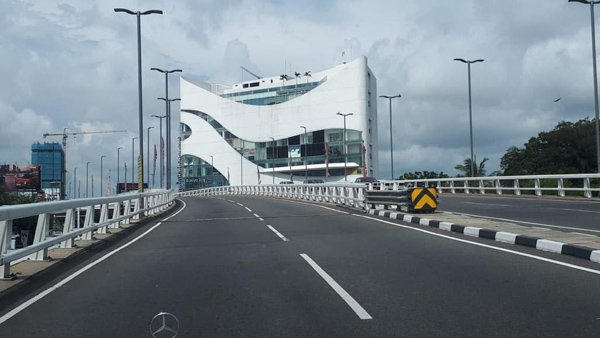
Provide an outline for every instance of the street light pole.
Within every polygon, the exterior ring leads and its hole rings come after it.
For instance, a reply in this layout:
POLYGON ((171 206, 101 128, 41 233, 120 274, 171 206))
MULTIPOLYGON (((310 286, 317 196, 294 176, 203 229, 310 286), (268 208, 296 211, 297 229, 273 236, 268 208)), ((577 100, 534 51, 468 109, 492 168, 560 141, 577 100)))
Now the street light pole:
POLYGON ((76 196, 77 180, 77 167, 74 167, 74 171, 73 180, 74 184, 73 195, 73 199, 75 199, 77 195, 76 196))
MULTIPOLYGON (((134 141, 139 138, 138 137, 134 137, 133 139, 132 137, 132 154, 131 171, 131 177, 132 185, 135 181, 134 180, 134 170, 135 166, 134 157, 134 150, 135 148, 134 141)), ((139 187, 138 188, 139 190, 139 187)))
MULTIPOLYGON (((143 168, 143 161, 144 163, 143 154, 143 111, 142 88, 142 67, 141 44, 141 15, 160 14, 164 13, 160 10, 150 10, 143 12, 138 11, 134 12, 130 10, 122 8, 115 8, 114 11, 119 12, 125 13, 137 16, 137 38, 138 60, 138 86, 139 108, 139 141, 140 145, 139 152, 141 160, 141 167, 137 168, 140 171, 142 180, 140 181, 143 183, 144 173, 143 168)), ((143 190, 143 185, 142 183, 142 187, 137 187, 141 193, 143 190)))
POLYGON ((166 167, 167 175, 167 189, 171 189, 171 121, 170 106, 170 102, 175 101, 179 101, 179 99, 169 100, 168 91, 168 76, 170 73, 181 72, 183 71, 181 69, 167 70, 163 70, 159 68, 150 68, 152 70, 158 71, 165 74, 165 98, 163 99, 166 103, 166 114, 167 118, 166 123, 166 136, 167 140, 166 144, 167 152, 167 169, 166 167))
POLYGON ((120 150, 124 148, 122 147, 118 147, 117 154, 117 191, 120 181, 120 150))
POLYGON ((389 104, 390 124, 390 143, 391 163, 391 179, 393 180, 395 179, 394 172, 394 166, 393 149, 393 145, 392 118, 392 99, 396 98, 400 98, 402 96, 399 94, 395 96, 389 96, 383 95, 379 97, 384 98, 385 98, 389 100, 389 104))
POLYGON ((475 177, 475 165, 474 161, 473 140, 472 114, 471 84, 471 64, 485 61, 482 59, 478 59, 473 61, 469 61, 459 58, 455 58, 454 61, 458 61, 467 64, 468 68, 468 82, 469 104, 469 114, 470 136, 470 140, 471 162, 471 177, 475 177))
POLYGON ((163 164, 164 166, 163 159, 163 148, 162 119, 167 117, 166 115, 162 116, 154 115, 151 116, 159 119, 159 128, 160 138, 159 142, 160 146, 160 166, 159 170, 160 176, 160 187, 162 190, 163 186, 163 164))
POLYGON ((85 197, 87 198, 89 197, 88 193, 89 179, 88 180, 89 172, 89 164, 92 162, 87 162, 86 165, 86 192, 85 197))
POLYGON ((240 179, 241 183, 240 184, 242 187, 243 183, 243 148, 235 148, 236 150, 240 152, 240 179))
POLYGON ((152 129, 155 127, 153 126, 147 128, 147 169, 147 183, 149 188, 150 186, 150 179, 149 181, 150 173, 150 157, 149 153, 150 149, 150 140, 149 135, 150 129, 152 129))
POLYGON ((569 0, 569 2, 577 2, 590 5, 591 24, 592 46, 593 73, 594 87, 595 120, 596 124, 596 140, 597 170, 600 174, 600 127, 599 104, 598 92, 597 69, 596 55, 595 32, 595 24, 594 5, 600 4, 600 1, 576 0, 569 0))
POLYGON ((272 146, 272 182, 273 186, 275 183, 274 174, 275 172, 274 173, 275 166, 274 168, 275 158, 275 148, 276 144, 275 143, 275 139, 272 137, 269 138, 273 141, 272 146))
POLYGON ((307 179, 307 153, 308 155, 307 148, 307 129, 305 126, 301 126, 299 127, 304 129, 304 135, 305 141, 304 139, 305 147, 305 154, 304 158, 305 166, 305 182, 307 179))
POLYGON ((100 184, 100 197, 103 197, 103 158, 107 157, 104 155, 102 155, 101 158, 101 167, 100 184))
POLYGON ((346 118, 347 116, 351 116, 354 114, 352 113, 343 114, 339 112, 335 115, 338 115, 343 116, 344 120, 343 142, 344 158, 345 162, 344 163, 344 176, 346 183, 347 181, 347 156, 346 137, 346 118))

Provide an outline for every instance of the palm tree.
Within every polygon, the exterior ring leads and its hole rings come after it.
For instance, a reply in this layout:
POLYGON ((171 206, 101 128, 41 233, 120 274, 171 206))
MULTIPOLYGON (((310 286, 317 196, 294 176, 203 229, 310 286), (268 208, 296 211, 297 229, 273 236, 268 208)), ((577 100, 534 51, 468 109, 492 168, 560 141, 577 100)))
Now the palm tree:
POLYGON ((296 86, 298 83, 298 79, 301 75, 301 73, 297 72, 294 73, 296 81, 296 86))
POLYGON ((312 79, 311 71, 307 71, 306 73, 305 71, 304 77, 306 77, 307 81, 308 84, 308 77, 311 77, 312 79))
POLYGON ((486 172, 485 167, 485 163, 490 159, 486 158, 484 158, 478 165, 476 159, 475 160, 475 172, 473 176, 471 172, 473 167, 472 163, 470 158, 468 158, 463 161, 463 164, 459 164, 454 167, 455 169, 460 171, 463 172, 465 177, 476 177, 485 176, 486 172))
POLYGON ((285 86, 285 81, 289 79, 288 75, 285 74, 281 74, 283 75, 280 75, 280 80, 283 80, 283 86, 285 86))

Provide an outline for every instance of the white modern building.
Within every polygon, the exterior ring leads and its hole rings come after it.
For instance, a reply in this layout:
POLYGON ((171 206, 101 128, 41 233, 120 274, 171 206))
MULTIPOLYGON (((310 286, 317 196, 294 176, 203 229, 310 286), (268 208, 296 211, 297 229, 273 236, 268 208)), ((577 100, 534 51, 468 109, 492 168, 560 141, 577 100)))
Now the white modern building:
POLYGON ((377 117, 377 89, 376 78, 368 67, 366 57, 362 57, 318 73, 304 72, 300 74, 259 78, 230 86, 193 81, 181 77, 181 136, 179 169, 181 190, 195 189, 203 186, 226 185, 278 184, 283 181, 303 182, 305 178, 329 181, 344 181, 344 170, 350 182, 360 176, 378 176, 377 117), (353 113, 346 120, 346 152, 344 148, 344 118, 338 112, 344 114, 353 113))

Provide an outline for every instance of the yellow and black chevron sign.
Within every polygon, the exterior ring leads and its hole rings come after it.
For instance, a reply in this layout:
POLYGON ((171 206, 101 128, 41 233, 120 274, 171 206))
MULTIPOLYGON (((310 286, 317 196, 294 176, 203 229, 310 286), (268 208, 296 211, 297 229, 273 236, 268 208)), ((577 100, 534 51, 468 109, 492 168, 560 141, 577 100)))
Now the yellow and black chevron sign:
POLYGON ((410 203, 409 208, 413 211, 433 211, 437 209, 438 205, 437 198, 439 197, 435 188, 416 188, 411 191, 410 197, 410 203))

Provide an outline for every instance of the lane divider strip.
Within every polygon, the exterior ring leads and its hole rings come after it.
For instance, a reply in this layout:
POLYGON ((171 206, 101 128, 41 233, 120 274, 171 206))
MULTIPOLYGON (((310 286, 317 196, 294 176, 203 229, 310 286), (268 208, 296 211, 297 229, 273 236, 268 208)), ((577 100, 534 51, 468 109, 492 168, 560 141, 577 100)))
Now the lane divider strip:
POLYGON ((315 270, 350 307, 358 316, 362 320, 368 320, 372 318, 366 310, 348 293, 328 274, 313 260, 305 253, 299 255, 307 261, 310 266, 315 270))

